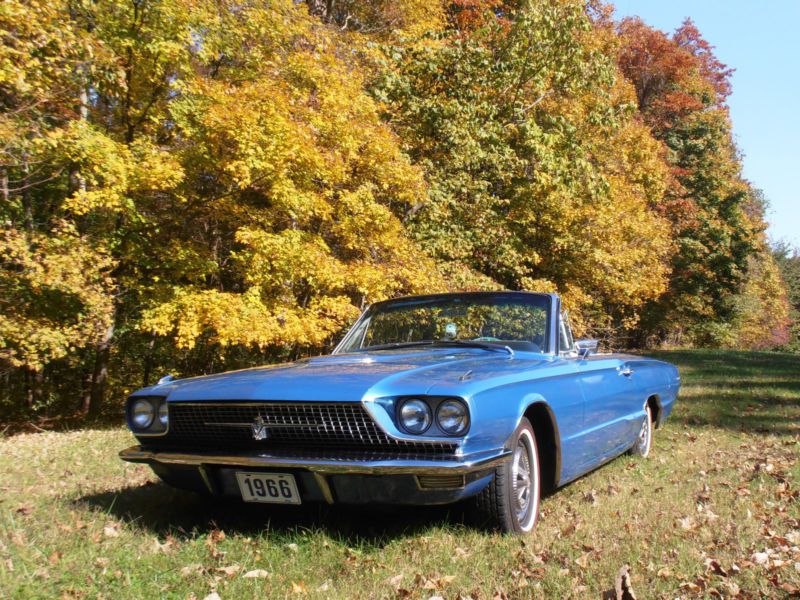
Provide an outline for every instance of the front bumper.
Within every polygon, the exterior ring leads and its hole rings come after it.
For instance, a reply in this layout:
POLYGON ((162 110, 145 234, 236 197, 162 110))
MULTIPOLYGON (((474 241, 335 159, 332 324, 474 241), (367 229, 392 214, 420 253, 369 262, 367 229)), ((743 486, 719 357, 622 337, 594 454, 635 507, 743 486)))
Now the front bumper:
POLYGON ((292 473, 299 482, 304 500, 350 503, 425 504, 441 504, 454 502, 478 493, 490 481, 494 469, 510 459, 511 451, 506 449, 444 459, 393 458, 389 459, 348 459, 296 457, 266 453, 250 454, 234 454, 207 452, 192 453, 169 450, 155 450, 134 446, 120 452, 120 458, 128 462, 149 464, 164 481, 174 486, 226 496, 238 496, 234 481, 235 470, 265 470, 292 473))

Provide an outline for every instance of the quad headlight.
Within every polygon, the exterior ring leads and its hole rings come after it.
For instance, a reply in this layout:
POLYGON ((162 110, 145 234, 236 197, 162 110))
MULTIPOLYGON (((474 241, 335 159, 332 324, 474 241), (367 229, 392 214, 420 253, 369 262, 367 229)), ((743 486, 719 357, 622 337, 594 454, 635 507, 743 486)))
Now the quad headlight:
POLYGON ((168 424, 168 406, 165 398, 161 397, 142 397, 129 399, 128 408, 128 421, 130 426, 134 433, 146 435, 159 435, 166 432, 168 424))
POLYGON ((140 399, 133 402, 131 409, 131 420, 138 429, 146 429, 153 423, 155 416, 155 408, 149 399, 140 399))
POLYGON ((159 421, 164 428, 166 428, 168 424, 168 408, 167 403, 164 399, 160 405, 158 411, 158 415, 159 421))
POLYGON ((411 434, 420 435, 425 433, 429 436, 445 435, 450 436, 463 435, 468 431, 470 423, 469 409, 463 400, 456 398, 409 398, 402 401, 399 406, 398 415, 399 424, 403 430, 411 434))
POLYGON ((469 426, 469 414, 467 408, 464 403, 459 400, 454 399, 450 399, 442 402, 438 407, 436 415, 438 425, 444 432, 450 435, 457 435, 466 432, 469 426))
POLYGON ((418 399, 408 399, 400 407, 399 417, 402 425, 408 432, 415 434, 420 434, 425 432, 430 426, 432 422, 432 412, 430 407, 425 401, 418 399))

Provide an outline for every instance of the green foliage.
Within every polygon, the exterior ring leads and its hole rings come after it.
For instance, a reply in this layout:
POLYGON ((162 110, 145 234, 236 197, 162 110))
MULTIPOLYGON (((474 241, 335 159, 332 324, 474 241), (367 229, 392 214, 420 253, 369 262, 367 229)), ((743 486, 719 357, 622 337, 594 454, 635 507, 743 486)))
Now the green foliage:
POLYGON ((664 287, 669 246, 663 220, 651 209, 663 192, 665 171, 658 159, 659 147, 632 119, 630 89, 619 83, 607 32, 595 31, 580 2, 533 2, 516 12, 508 29, 502 21, 464 38, 458 31, 446 31, 428 39, 387 47, 381 73, 374 86, 375 96, 387 103, 387 119, 401 135, 412 159, 424 167, 431 185, 428 202, 408 217, 412 233, 431 254, 448 266, 465 265, 513 289, 558 289, 581 316, 582 328, 634 323, 639 305, 659 296, 664 287))
POLYGON ((740 156, 734 143, 725 99, 730 92, 730 71, 714 57, 712 48, 702 37, 691 21, 687 20, 671 37, 648 26, 638 19, 625 19, 618 26, 622 46, 619 55, 620 68, 635 86, 640 115, 666 147, 671 178, 659 210, 670 222, 675 248, 667 293, 650 303, 644 313, 641 335, 659 341, 723 346, 736 345, 746 338, 750 347, 772 347, 786 325, 780 313, 760 308, 763 314, 771 314, 779 320, 759 328, 751 327, 743 338, 737 328, 752 320, 740 318, 747 299, 741 296, 749 284, 759 278, 764 260, 752 258, 763 253, 765 224, 750 185, 742 179, 740 156), (758 272, 748 279, 750 266, 758 272))
POLYGON ((779 242, 774 245, 772 252, 780 272, 781 277, 785 285, 789 307, 789 317, 792 323, 785 349, 792 352, 800 353, 800 253, 797 248, 792 248, 786 242, 779 242))

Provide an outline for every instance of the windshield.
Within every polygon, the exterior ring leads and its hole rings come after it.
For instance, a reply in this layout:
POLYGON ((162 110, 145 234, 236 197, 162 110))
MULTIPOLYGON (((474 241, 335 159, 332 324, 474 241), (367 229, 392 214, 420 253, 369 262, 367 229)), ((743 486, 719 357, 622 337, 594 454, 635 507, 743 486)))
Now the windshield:
POLYGON ((350 352, 372 349, 377 350, 409 345, 455 345, 459 342, 476 342, 473 347, 484 347, 490 345, 507 346, 515 350, 538 352, 546 351, 547 316, 550 299, 545 295, 496 293, 435 296, 399 299, 374 305, 348 334, 338 352, 350 352))

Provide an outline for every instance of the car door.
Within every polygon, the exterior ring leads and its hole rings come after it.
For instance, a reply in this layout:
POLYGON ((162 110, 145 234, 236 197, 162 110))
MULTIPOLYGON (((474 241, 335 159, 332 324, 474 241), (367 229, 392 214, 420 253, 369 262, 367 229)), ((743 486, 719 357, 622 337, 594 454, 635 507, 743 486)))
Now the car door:
MULTIPOLYGON (((641 403, 637 400, 639 396, 635 382, 635 373, 625 359, 613 354, 597 354, 581 357, 573 350, 568 351, 576 362, 578 382, 582 393, 584 405, 583 416, 583 425, 578 446, 583 470, 587 470, 617 455, 631 443, 631 414, 641 410, 641 403)), ((575 346, 567 318, 563 318, 560 327, 560 343, 562 348, 570 349, 575 346)))
POLYGON ((614 355, 593 355, 579 361, 578 368, 579 380, 584 398, 584 427, 585 447, 587 463, 599 463, 615 455, 629 445, 631 440, 631 414, 636 411, 635 404, 638 396, 634 381, 635 373, 626 362, 614 355))

